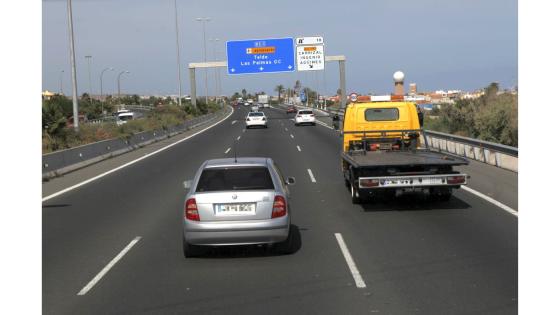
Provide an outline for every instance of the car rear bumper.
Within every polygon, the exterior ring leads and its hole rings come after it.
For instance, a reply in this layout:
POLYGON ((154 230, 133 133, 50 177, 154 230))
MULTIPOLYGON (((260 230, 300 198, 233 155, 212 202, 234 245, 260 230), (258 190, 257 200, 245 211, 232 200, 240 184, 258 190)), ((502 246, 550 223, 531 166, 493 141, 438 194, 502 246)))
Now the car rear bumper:
POLYGON ((253 121, 251 122, 246 122, 246 126, 250 127, 255 126, 266 126, 267 124, 267 122, 265 121, 253 121))
POLYGON ((300 120, 296 119, 295 122, 297 124, 314 124, 316 123, 315 120, 300 120))
POLYGON ((184 235, 185 239, 189 244, 196 245, 206 245, 211 246, 234 245, 263 244, 279 243, 286 240, 288 236, 290 223, 289 216, 263 221, 252 222, 248 221, 238 222, 201 222, 185 221, 184 230, 184 235))

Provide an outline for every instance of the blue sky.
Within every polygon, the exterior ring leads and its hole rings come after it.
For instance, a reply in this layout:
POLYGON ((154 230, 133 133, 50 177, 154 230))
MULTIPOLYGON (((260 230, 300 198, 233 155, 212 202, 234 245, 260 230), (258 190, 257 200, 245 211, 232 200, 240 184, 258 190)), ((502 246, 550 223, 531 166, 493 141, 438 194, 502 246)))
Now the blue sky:
MULTIPOLYGON (((405 84, 416 82, 420 91, 443 89, 475 90, 497 80, 505 88, 517 85, 518 55, 518 20, 517 1, 507 0, 412 0, 392 1, 388 0, 306 1, 233 1, 219 0, 191 1, 177 0, 178 8, 183 86, 183 94, 189 94, 187 63, 203 61, 202 24, 195 21, 195 17, 210 17, 206 30, 207 38, 220 38, 216 47, 219 60, 225 60, 225 41, 233 40, 323 35, 327 55, 345 55, 347 59, 347 92, 384 94, 392 91, 392 73, 398 69, 406 73, 405 84)), ((92 86, 94 95, 99 93, 99 74, 105 67, 114 67, 116 71, 104 73, 104 93, 116 93, 116 76, 120 70, 130 70, 130 75, 122 75, 121 88, 123 93, 153 94, 177 94, 174 10, 172 0, 73 0, 78 86, 80 94, 89 90, 86 55, 92 55, 92 86)), ((64 70, 63 79, 64 93, 70 94, 70 65, 66 5, 66 0, 43 0, 42 39, 42 71, 43 89, 59 91, 60 70, 64 70)), ((282 73, 240 76, 229 76, 221 69, 222 93, 229 95, 244 88, 251 92, 262 91, 272 93, 275 85, 293 86, 296 79, 300 79, 304 85, 318 90, 323 94, 334 94, 338 86, 338 64, 328 63, 325 71, 282 73)), ((197 72, 197 95, 204 95, 204 70, 197 72)), ((214 95, 214 71, 209 69, 209 94, 214 95)), ((207 41, 208 60, 213 59, 213 44, 207 41)))

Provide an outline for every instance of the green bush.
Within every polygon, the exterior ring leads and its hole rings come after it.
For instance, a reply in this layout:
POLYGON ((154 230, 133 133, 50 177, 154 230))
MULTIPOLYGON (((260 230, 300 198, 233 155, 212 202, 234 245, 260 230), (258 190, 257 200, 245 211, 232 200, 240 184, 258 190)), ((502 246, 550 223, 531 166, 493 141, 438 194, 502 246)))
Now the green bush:
POLYGON ((512 146, 518 146, 518 100, 516 94, 508 93, 497 94, 499 89, 497 84, 493 83, 486 88, 483 96, 477 99, 471 100, 459 100, 454 104, 445 104, 437 111, 427 113, 423 123, 425 129, 454 134, 512 146))

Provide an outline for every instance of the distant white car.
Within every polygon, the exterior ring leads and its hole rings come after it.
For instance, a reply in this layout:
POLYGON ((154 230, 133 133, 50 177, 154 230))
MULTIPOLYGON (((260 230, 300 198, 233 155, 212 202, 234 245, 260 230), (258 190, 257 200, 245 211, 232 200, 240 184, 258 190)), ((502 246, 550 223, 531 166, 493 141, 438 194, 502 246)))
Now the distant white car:
POLYGON ((117 115, 116 119, 117 125, 121 125, 127 123, 127 121, 135 119, 134 118, 134 113, 130 111, 126 110, 120 110, 117 114, 117 115))
POLYGON ((264 103, 263 107, 264 105, 264 108, 270 108, 270 105, 268 103, 264 103))
POLYGON ((250 105, 247 101, 246 103, 245 101, 244 106, 249 106, 250 105))
POLYGON ((298 111, 295 117, 295 125, 297 126, 305 124, 315 125, 316 124, 315 119, 315 117, 312 110, 298 110, 298 111))
POLYGON ((252 111, 255 112, 259 111, 259 106, 257 105, 252 105, 251 108, 252 111))
POLYGON ((266 128, 267 128, 267 119, 264 113, 260 112, 256 111, 258 112, 249 112, 246 118, 246 128, 248 129, 255 126, 260 126, 266 128))

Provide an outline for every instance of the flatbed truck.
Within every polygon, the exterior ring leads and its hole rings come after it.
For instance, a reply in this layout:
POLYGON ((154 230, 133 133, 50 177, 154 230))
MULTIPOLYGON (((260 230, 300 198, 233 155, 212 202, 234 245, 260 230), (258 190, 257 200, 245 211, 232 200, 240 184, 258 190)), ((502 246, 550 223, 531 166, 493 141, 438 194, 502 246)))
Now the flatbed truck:
POLYGON ((466 184, 468 175, 455 170, 455 166, 469 164, 468 160, 458 156, 430 150, 421 126, 416 103, 400 102, 352 102, 345 108, 342 124, 342 141, 341 164, 345 182, 350 191, 353 203, 360 203, 382 196, 391 197, 418 191, 433 200, 445 201, 449 200, 454 189, 466 184))

